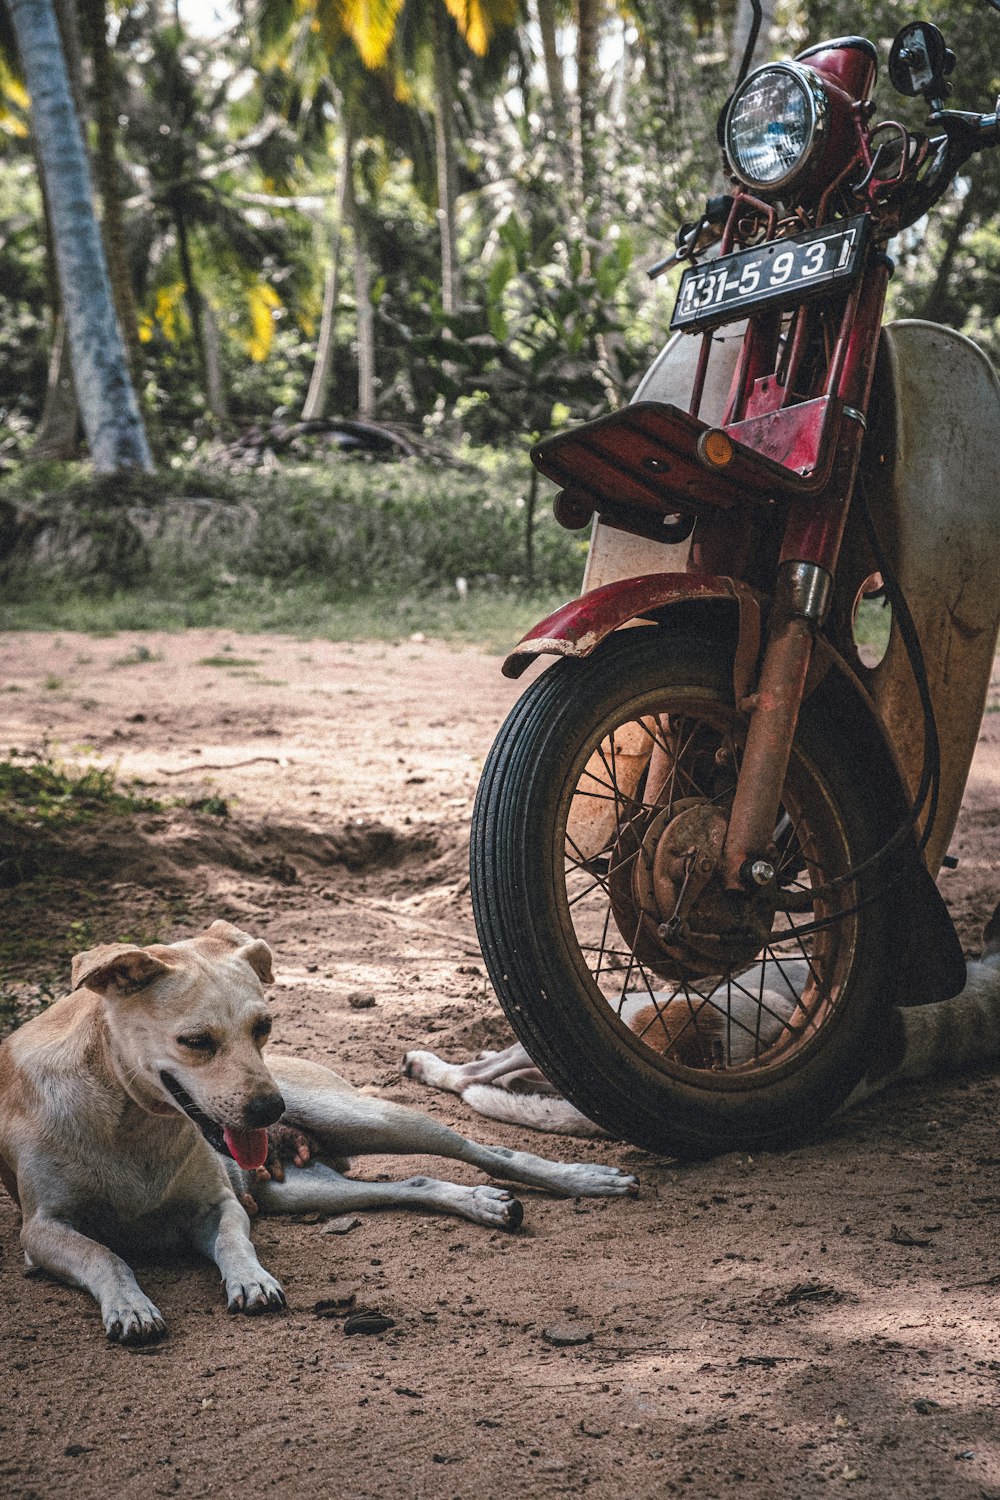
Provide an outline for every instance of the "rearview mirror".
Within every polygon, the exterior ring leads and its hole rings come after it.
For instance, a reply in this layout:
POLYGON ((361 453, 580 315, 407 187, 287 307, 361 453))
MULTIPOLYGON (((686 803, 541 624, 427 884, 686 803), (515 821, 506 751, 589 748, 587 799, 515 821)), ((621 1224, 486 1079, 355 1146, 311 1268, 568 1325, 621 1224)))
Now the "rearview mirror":
POLYGON ((950 91, 950 86, 945 80, 954 67, 955 55, 946 46, 941 31, 931 23, 921 21, 909 24, 898 33, 892 45, 888 67, 891 82, 898 92, 909 97, 921 95, 928 100, 942 100, 950 91))

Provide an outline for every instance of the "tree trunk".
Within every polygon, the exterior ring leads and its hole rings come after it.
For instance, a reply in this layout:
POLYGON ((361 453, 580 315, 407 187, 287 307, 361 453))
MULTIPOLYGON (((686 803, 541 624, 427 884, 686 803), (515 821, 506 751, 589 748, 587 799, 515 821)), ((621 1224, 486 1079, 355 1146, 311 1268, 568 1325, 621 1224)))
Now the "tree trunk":
POLYGON ((79 412, 73 381, 65 316, 61 312, 57 315, 49 365, 45 402, 40 422, 30 452, 31 458, 36 461, 66 461, 79 456, 79 412))
POLYGON ((201 334, 205 360, 206 389, 210 411, 216 420, 222 422, 228 421, 230 416, 226 391, 218 323, 213 308, 207 299, 201 298, 200 306, 201 318, 201 334))
POLYGON ((566 116, 566 99, 562 60, 559 55, 557 45, 556 0, 536 0, 536 10, 542 46, 542 53, 554 129, 559 135, 565 130, 566 116))
POLYGON ((332 227, 330 231, 330 260, 325 281, 322 317, 315 361, 302 415, 303 420, 315 420, 325 416, 336 351, 336 321, 338 309, 341 260, 341 244, 345 215, 348 170, 353 158, 353 145, 350 121, 345 116, 343 124, 343 141, 332 227))
POLYGON ((932 286, 926 297, 920 316, 932 322, 949 322, 949 286, 955 259, 965 232, 975 212, 980 189, 979 179, 973 179, 950 226, 932 286))
POLYGON ((595 80, 600 0, 576 0, 577 32, 577 103, 574 137, 576 178, 579 211, 591 237, 600 238, 599 207, 599 187, 596 165, 596 113, 595 80))
POLYGON ((103 237, 117 316, 125 339, 131 372, 135 378, 141 369, 141 348, 138 336, 137 313, 126 245, 125 227, 121 204, 117 150, 118 127, 111 56, 107 41, 107 0, 79 0, 80 10, 86 23, 94 74, 96 139, 95 174, 103 208, 103 237))
POLYGON ((454 136, 454 97, 451 65, 450 34, 451 22, 445 14, 440 0, 432 0, 431 7, 434 31, 435 138, 438 198, 437 214, 440 228, 442 269, 442 306, 446 314, 452 314, 461 301, 461 283, 457 249, 456 216, 457 181, 454 136))
POLYGON ((209 328, 207 306, 195 274, 191 255, 187 224, 182 213, 178 209, 173 215, 181 272, 184 282, 184 297, 188 312, 197 359, 202 379, 202 386, 210 414, 217 421, 227 421, 228 411, 222 384, 221 365, 217 359, 213 367, 207 343, 214 333, 216 342, 215 353, 218 354, 218 330, 213 320, 209 328))
POLYGON ((375 367, 374 322, 371 298, 371 279, 365 240, 357 209, 353 166, 353 133, 348 129, 345 140, 344 185, 344 205, 345 221, 350 231, 353 247, 353 259, 358 357, 358 417, 363 420, 373 420, 375 413, 375 367))
POLYGON ((32 107, 35 130, 49 200, 57 267, 69 338, 77 397, 95 468, 106 473, 133 466, 152 472, 152 459, 129 374, 122 337, 116 319, 104 251, 94 209, 93 192, 80 123, 73 102, 52 0, 7 0, 32 107))

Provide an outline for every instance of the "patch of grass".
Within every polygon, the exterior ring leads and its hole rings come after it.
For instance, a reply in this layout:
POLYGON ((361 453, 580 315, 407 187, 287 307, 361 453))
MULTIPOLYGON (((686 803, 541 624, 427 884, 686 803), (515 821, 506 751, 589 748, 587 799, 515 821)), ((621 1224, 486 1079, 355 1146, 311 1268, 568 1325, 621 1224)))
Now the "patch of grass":
POLYGON ((550 508, 551 490, 539 497, 529 548, 526 526, 530 472, 525 454, 486 453, 460 471, 417 459, 390 465, 345 463, 299 464, 264 475, 217 476, 194 470, 83 480, 77 468, 52 469, 27 466, 0 482, 0 495, 29 510, 47 545, 39 550, 28 543, 8 559, 5 595, 30 619, 54 599, 62 603, 86 591, 102 601, 120 595, 114 615, 92 621, 92 630, 135 629, 173 623, 179 610, 194 615, 201 601, 309 585, 326 600, 346 601, 363 594, 410 596, 451 588, 458 596, 495 590, 577 591, 587 540, 558 526, 550 508), (206 498, 205 507, 175 507, 162 527, 156 517, 168 502, 193 495, 206 498), (144 610, 124 611, 120 597, 142 583, 144 610))
POLYGON ((0 761, 0 812, 16 822, 51 823, 74 823, 87 820, 100 811, 122 815, 160 810, 161 804, 153 799, 138 796, 118 786, 114 770, 106 767, 89 767, 79 772, 63 766, 48 757, 13 752, 10 759, 0 761))
POLYGON ((117 658, 111 663, 114 668, 122 668, 150 663, 154 663, 162 660, 162 654, 154 651, 142 644, 137 644, 131 651, 121 657, 117 658))
POLYGON ((201 658, 197 661, 198 666, 224 668, 252 668, 261 665, 260 660, 232 655, 219 654, 201 658))
POLYGON ((138 630, 178 631, 189 627, 226 628, 244 633, 272 632, 340 641, 383 640, 396 643, 415 633, 493 652, 508 650, 534 622, 573 595, 577 589, 549 587, 530 591, 503 587, 472 589, 463 601, 452 588, 414 591, 400 595, 360 591, 348 597, 333 597, 323 585, 310 581, 283 583, 267 580, 244 581, 210 592, 165 579, 156 585, 98 595, 89 590, 55 589, 0 603, 0 630, 63 629, 106 635, 138 630))
POLYGON ((224 796, 217 794, 211 794, 202 798, 189 801, 186 806, 192 811, 221 818, 228 818, 230 810, 229 803, 224 796))
POLYGON ((888 646, 892 620, 892 610, 880 599, 862 600, 859 605, 854 624, 854 636, 859 647, 864 648, 863 657, 871 665, 883 659, 888 646))

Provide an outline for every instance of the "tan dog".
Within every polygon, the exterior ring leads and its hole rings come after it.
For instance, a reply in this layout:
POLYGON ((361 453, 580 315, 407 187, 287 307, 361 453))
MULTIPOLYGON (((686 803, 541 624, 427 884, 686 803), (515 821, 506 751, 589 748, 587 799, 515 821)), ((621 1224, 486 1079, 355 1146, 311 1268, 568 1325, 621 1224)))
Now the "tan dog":
POLYGON ((265 1211, 342 1213, 391 1204, 449 1212, 493 1228, 516 1228, 522 1217, 521 1204, 502 1188, 466 1187, 417 1176, 395 1183, 352 1181, 335 1168, 353 1153, 426 1153, 459 1159, 506 1180, 572 1195, 623 1195, 637 1192, 636 1179, 608 1166, 556 1163, 530 1154, 476 1144, 413 1110, 361 1095, 329 1068, 287 1057, 266 1065, 260 1053, 272 1026, 262 987, 272 981, 270 948, 224 921, 193 940, 149 947, 111 944, 80 955, 73 961, 73 992, 15 1032, 0 1048, 0 1177, 21 1207, 27 1268, 45 1270, 96 1297, 109 1338, 132 1344, 156 1338, 166 1330, 161 1314, 143 1292, 123 1255, 191 1246, 213 1260, 221 1272, 229 1311, 257 1312, 284 1305, 282 1287, 258 1262, 242 1198, 250 1191, 265 1211), (267 1127, 280 1119, 307 1132, 322 1159, 289 1169, 283 1181, 254 1181, 267 1155, 267 1127))
MULTIPOLYGON (((841 1107, 841 1112, 890 1086, 996 1061, 1000 1056, 1000 904, 985 927, 982 957, 969 963, 965 988, 951 1000, 927 1005, 894 1009, 868 1073, 841 1107)), ((703 1048, 711 1052, 712 1030, 721 1043, 729 1033, 732 1063, 751 1060, 755 1045, 775 1041, 794 1010, 807 978, 806 960, 766 963, 761 997, 735 990, 727 1010, 707 1008, 696 1032, 688 1028, 689 1004, 663 991, 651 1005, 648 991, 625 996, 621 1019, 654 1050, 666 1051, 679 1035, 688 1047, 680 1059, 692 1066, 704 1066, 703 1048)), ((502 1052, 486 1051, 473 1061, 455 1065, 428 1051, 410 1051, 404 1058, 403 1071, 414 1080, 457 1095, 479 1114, 525 1128, 580 1137, 606 1137, 606 1133, 560 1095, 518 1042, 502 1052)))

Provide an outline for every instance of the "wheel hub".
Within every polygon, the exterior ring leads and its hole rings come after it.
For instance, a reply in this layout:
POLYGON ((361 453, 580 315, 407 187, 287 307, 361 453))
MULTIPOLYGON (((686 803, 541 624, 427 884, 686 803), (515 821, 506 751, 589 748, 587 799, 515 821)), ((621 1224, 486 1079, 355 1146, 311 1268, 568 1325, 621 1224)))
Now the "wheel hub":
POLYGON ((609 895, 618 929, 638 960, 663 978, 674 980, 725 973, 746 967, 765 943, 777 907, 774 890, 727 891, 718 872, 728 826, 726 817, 711 801, 698 798, 674 803, 671 808, 648 812, 622 827, 609 870, 609 895))

